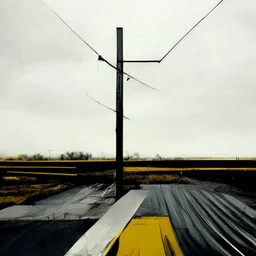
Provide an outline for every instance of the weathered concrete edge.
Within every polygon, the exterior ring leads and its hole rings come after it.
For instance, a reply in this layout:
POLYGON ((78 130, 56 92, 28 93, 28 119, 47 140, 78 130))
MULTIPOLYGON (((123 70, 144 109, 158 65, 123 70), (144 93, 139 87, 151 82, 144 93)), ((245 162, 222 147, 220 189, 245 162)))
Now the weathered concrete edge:
POLYGON ((94 255, 103 255, 104 251, 108 245, 112 240, 126 225, 134 215, 141 204, 147 195, 148 191, 138 190, 132 190, 114 204, 101 219, 84 234, 71 248, 65 255, 66 256, 94 255))

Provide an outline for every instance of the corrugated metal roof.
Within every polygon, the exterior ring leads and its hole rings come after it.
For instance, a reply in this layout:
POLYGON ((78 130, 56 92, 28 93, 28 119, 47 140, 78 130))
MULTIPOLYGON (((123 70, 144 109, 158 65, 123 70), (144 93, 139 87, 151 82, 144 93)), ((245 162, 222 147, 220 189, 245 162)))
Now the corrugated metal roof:
POLYGON ((132 191, 121 199, 85 234, 86 240, 81 240, 71 249, 67 255, 141 255, 139 256, 161 255, 256 255, 256 212, 237 199, 229 195, 200 189, 192 186, 184 186, 174 185, 160 185, 144 186, 144 189, 136 192, 136 196, 131 196, 132 191), (106 226, 108 231, 115 230, 115 232, 107 232, 103 240, 97 236, 97 231, 100 237, 101 232, 105 232, 106 226), (97 244, 94 251, 87 250, 91 247, 90 241, 97 244), (109 218, 116 221, 109 222, 109 218), (138 206, 140 199, 143 202, 138 206), (89 235, 94 233, 93 237, 89 235))

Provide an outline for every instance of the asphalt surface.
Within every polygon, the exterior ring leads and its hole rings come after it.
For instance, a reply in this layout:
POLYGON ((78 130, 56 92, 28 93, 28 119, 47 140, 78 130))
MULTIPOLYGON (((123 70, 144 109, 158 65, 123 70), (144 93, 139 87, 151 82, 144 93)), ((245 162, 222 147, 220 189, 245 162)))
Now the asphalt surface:
POLYGON ((50 221, 0 221, 0 255, 3 256, 63 256, 78 239, 97 221, 95 220, 74 220, 70 221, 56 220, 50 221))

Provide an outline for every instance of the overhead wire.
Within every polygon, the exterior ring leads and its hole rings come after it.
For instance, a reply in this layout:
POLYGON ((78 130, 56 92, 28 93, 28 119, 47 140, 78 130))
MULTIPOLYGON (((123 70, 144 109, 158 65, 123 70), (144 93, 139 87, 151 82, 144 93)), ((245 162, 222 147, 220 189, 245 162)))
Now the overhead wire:
MULTIPOLYGON (((88 94, 90 93, 86 93, 87 97, 88 97, 95 102, 100 105, 116 113, 118 113, 118 112, 110 107, 109 107, 95 99, 88 94)), ((128 120, 131 120, 129 118, 124 115, 123 116, 124 118, 128 120)))
MULTIPOLYGON (((39 0, 46 7, 61 21, 81 40, 84 43, 98 56, 98 60, 104 61, 107 64, 114 69, 120 71, 117 67, 112 64, 107 60, 100 55, 92 46, 88 43, 62 18, 48 5, 43 1, 39 0)), ((224 0, 221 0, 202 18, 186 33, 179 39, 163 57, 160 60, 156 61, 160 63, 183 41, 204 19, 205 19, 216 9, 217 9, 224 0)), ((159 91, 158 89, 147 84, 133 76, 128 73, 124 71, 121 71, 130 78, 147 87, 154 90, 159 91)))
MULTIPOLYGON (((112 64, 104 58, 88 43, 77 33, 75 31, 71 26, 67 24, 64 19, 59 16, 52 8, 43 1, 42 0, 38 0, 46 7, 61 21, 68 27, 70 31, 71 31, 84 43, 98 56, 98 59, 103 61, 111 67, 116 70, 120 71, 120 69, 119 69, 112 64)), ((124 71, 123 70, 123 74, 127 75, 128 76, 132 79, 145 86, 151 89, 158 91, 159 90, 145 83, 131 75, 124 71)))
MULTIPOLYGON (((62 22, 68 27, 71 32, 72 32, 85 44, 98 56, 98 60, 104 61, 105 63, 114 69, 124 74, 128 77, 127 82, 129 80, 128 79, 132 79, 145 86, 151 89, 158 91, 159 90, 147 84, 133 76, 126 72, 119 69, 107 60, 100 55, 92 46, 88 43, 62 18, 49 6, 43 1, 39 0, 42 4, 46 7, 62 22)), ((202 18, 186 33, 180 38, 164 56, 159 60, 156 61, 159 63, 161 63, 187 36, 205 19, 225 0, 221 0, 202 18)), ((117 111, 105 105, 98 101, 93 98, 87 93, 87 96, 98 104, 116 113, 117 113, 117 111)), ((124 118, 129 120, 129 118, 125 116, 124 117, 124 118)))
POLYGON ((56 16, 72 31, 83 43, 85 43, 98 57, 99 53, 90 45, 77 33, 75 31, 72 27, 65 22, 65 20, 64 20, 51 8, 43 1, 42 0, 38 0, 43 4, 56 16))
POLYGON ((205 19, 224 1, 225 0, 222 0, 216 4, 209 12, 194 25, 190 30, 175 43, 172 47, 159 61, 161 63, 170 53, 171 52, 178 46, 181 42, 186 37, 205 19))

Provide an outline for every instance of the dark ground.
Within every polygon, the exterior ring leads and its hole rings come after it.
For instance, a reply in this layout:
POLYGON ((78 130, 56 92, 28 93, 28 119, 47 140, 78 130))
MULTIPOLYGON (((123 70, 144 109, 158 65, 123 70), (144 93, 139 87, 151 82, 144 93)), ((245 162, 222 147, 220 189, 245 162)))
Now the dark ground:
MULTIPOLYGON (((10 256, 14 255, 21 256, 59 256, 59 255, 63 256, 70 248, 97 220, 75 220, 70 221, 4 221, 0 222, 0 256, 10 256)), ((180 181, 183 185, 181 186, 196 186, 197 188, 212 192, 229 194, 245 203, 252 208, 256 208, 256 187, 250 186, 246 187, 246 182, 242 187, 238 187, 221 182, 203 181, 186 177, 182 177, 180 181)))
POLYGON ((63 256, 80 237, 97 221, 95 220, 74 220, 72 221, 4 221, 0 222, 0 255, 4 256, 63 256))

